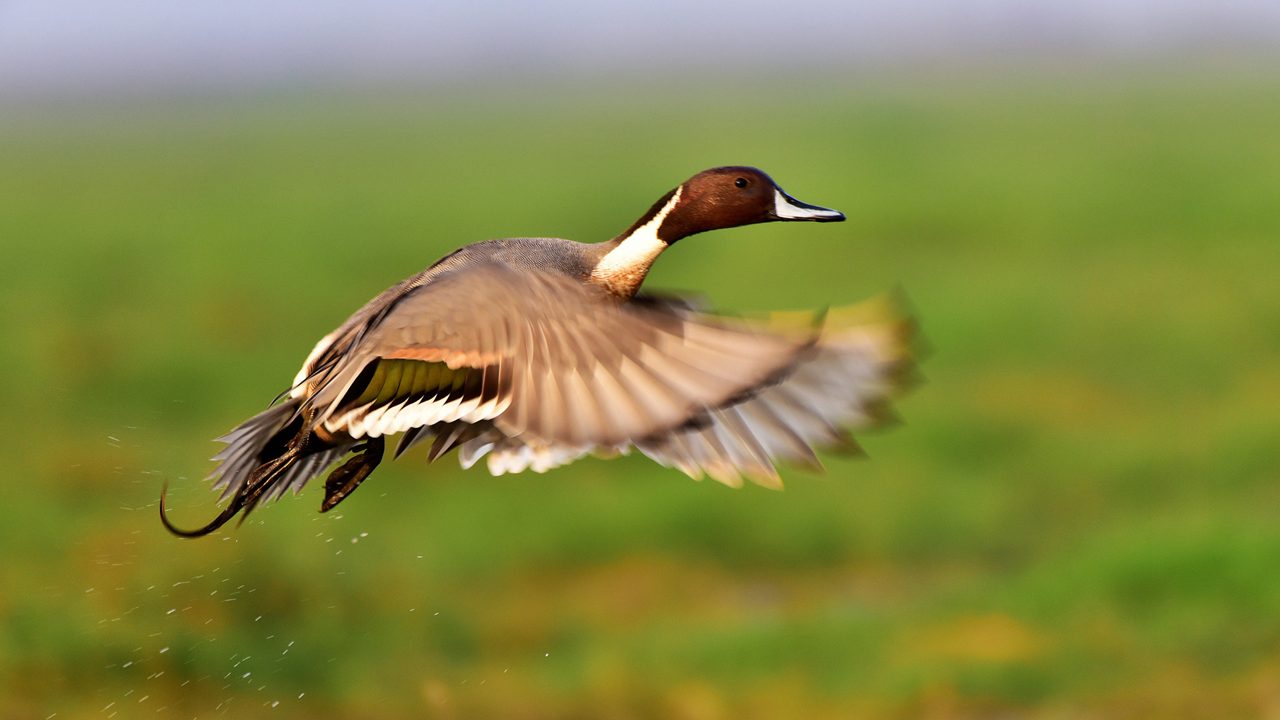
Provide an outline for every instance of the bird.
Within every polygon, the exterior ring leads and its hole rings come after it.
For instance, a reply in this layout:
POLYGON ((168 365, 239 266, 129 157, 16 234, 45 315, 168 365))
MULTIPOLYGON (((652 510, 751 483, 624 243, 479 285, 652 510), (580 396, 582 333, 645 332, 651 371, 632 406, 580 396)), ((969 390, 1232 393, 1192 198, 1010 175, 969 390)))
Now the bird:
POLYGON ((901 298, 890 294, 846 308, 752 318, 710 312, 697 301, 679 295, 639 292, 657 256, 684 238, 704 232, 773 221, 840 222, 844 213, 796 200, 757 167, 727 166, 701 171, 662 196, 624 232, 610 240, 593 243, 538 237, 497 239, 469 244, 380 293, 316 344, 289 387, 268 407, 216 440, 226 446, 212 458, 218 463, 208 478, 228 503, 213 520, 195 529, 178 528, 169 518, 162 489, 159 506, 162 524, 182 538, 209 535, 239 514, 242 521, 262 502, 296 491, 343 459, 326 477, 321 512, 330 511, 356 490, 383 461, 389 436, 400 436, 394 457, 430 439, 429 461, 455 450, 464 469, 486 457, 490 473, 544 472, 591 454, 606 458, 637 450, 661 465, 737 487, 747 478, 766 487, 781 487, 780 463, 822 468, 816 450, 857 452, 851 433, 891 420, 890 400, 912 384, 917 327, 901 298))

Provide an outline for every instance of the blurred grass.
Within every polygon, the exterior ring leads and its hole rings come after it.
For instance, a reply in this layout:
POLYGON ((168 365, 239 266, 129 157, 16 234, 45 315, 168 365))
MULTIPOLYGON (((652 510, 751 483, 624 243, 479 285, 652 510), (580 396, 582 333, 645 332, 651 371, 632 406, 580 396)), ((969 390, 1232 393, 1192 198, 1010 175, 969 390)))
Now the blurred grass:
POLYGON ((706 94, 660 91, 292 100, 284 103, 156 107, 0 124, 0 264, 5 504, 11 520, 0 527, 0 687, 8 717, 160 716, 629 718, 918 717, 1224 717, 1280 713, 1280 444, 1275 443, 1280 382, 1280 76, 1114 76, 1095 82, 1035 76, 983 82, 850 83, 786 91, 746 86, 706 94), (696 170, 726 162, 761 165, 798 198, 844 209, 844 226, 766 225, 689 239, 661 260, 650 286, 706 292, 720 308, 746 311, 849 303, 899 284, 912 296, 932 346, 926 385, 901 405, 905 426, 864 439, 871 461, 831 460, 826 478, 790 471, 786 493, 695 484, 638 458, 582 462, 544 477, 493 478, 411 455, 386 468, 335 516, 317 516, 314 491, 259 511, 244 528, 197 543, 167 537, 154 516, 160 483, 171 479, 180 518, 206 518, 214 499, 200 482, 214 437, 280 391, 316 339, 372 294, 464 242, 515 234, 605 239, 625 227, 660 194, 696 170))

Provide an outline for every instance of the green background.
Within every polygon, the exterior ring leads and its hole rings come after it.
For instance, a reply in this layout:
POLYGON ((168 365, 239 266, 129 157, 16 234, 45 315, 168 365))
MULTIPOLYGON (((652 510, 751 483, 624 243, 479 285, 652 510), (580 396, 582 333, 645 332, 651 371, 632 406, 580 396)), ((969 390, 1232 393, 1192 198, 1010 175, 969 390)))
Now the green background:
POLYGON ((1280 713, 1280 76, 1226 70, 955 75, 811 81, 800 87, 770 78, 706 88, 505 89, 482 96, 452 90, 109 106, 12 114, 0 126, 0 377, 4 523, 0 527, 0 684, 5 717, 488 717, 525 718, 1242 717, 1280 713), (313 343, 370 296, 463 243, 516 234, 608 239, 689 174, 718 164, 758 164, 796 198, 846 211, 844 225, 768 224, 690 238, 659 260, 648 286, 704 292, 718 308, 744 312, 848 304, 897 286, 906 290, 928 340, 924 384, 898 405, 903 425, 861 438, 870 459, 829 459, 826 475, 787 470, 785 492, 696 483, 641 458, 586 460, 548 474, 495 478, 413 453, 379 472, 334 514, 319 516, 319 484, 257 512, 242 528, 193 542, 166 535, 155 514, 161 484, 170 480, 175 521, 190 525, 213 515, 215 497, 202 482, 215 436, 262 407, 287 384, 313 343))

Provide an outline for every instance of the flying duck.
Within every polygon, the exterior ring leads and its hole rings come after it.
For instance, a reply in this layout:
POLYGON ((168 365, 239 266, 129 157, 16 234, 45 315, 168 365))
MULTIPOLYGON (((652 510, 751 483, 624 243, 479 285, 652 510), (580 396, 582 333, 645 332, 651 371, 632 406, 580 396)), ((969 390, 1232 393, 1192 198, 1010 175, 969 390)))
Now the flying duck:
POLYGON ((755 167, 720 167, 698 173, 663 196, 627 230, 612 240, 591 244, 555 238, 502 238, 466 246, 379 294, 316 345, 280 401, 225 434, 210 478, 230 502, 214 520, 196 529, 180 529, 169 520, 161 493, 160 519, 173 534, 192 538, 212 533, 241 512, 245 518, 260 502, 300 488, 349 455, 325 480, 321 513, 332 509, 355 490, 382 461, 388 436, 401 435, 395 454, 430 439, 430 461, 456 449, 464 469, 486 456, 490 473, 543 472, 591 453, 608 456, 635 449, 698 480, 704 474, 736 488, 744 476, 766 486, 779 487, 778 462, 819 466, 815 448, 856 449, 847 430, 866 428, 887 416, 887 404, 912 371, 913 322, 889 300, 821 314, 750 320, 711 314, 682 299, 637 293, 654 260, 675 241, 706 231, 774 221, 843 222, 842 212, 797 201, 755 167))

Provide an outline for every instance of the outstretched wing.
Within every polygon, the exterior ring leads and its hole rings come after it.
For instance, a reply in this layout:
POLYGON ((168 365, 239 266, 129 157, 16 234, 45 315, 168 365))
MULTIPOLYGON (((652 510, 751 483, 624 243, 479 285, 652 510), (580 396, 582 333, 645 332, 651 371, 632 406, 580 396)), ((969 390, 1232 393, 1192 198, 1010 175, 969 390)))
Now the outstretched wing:
POLYGON ((355 335, 340 361, 316 378, 305 402, 326 431, 357 437, 385 435, 435 425, 490 422, 500 435, 537 446, 575 448, 617 447, 676 429, 785 376, 811 349, 817 333, 811 328, 784 333, 750 322, 696 313, 670 303, 625 303, 598 289, 563 275, 491 263, 443 273, 399 296, 355 335))
POLYGON ((636 441, 636 448, 657 462, 678 469, 697 479, 705 475, 732 486, 740 485, 743 474, 759 484, 777 488, 782 485, 775 466, 782 461, 820 468, 814 447, 858 451, 848 432, 877 426, 891 419, 890 400, 916 380, 914 360, 915 325, 896 298, 887 296, 829 312, 820 339, 787 376, 737 401, 707 409, 703 416, 678 428, 636 441))

